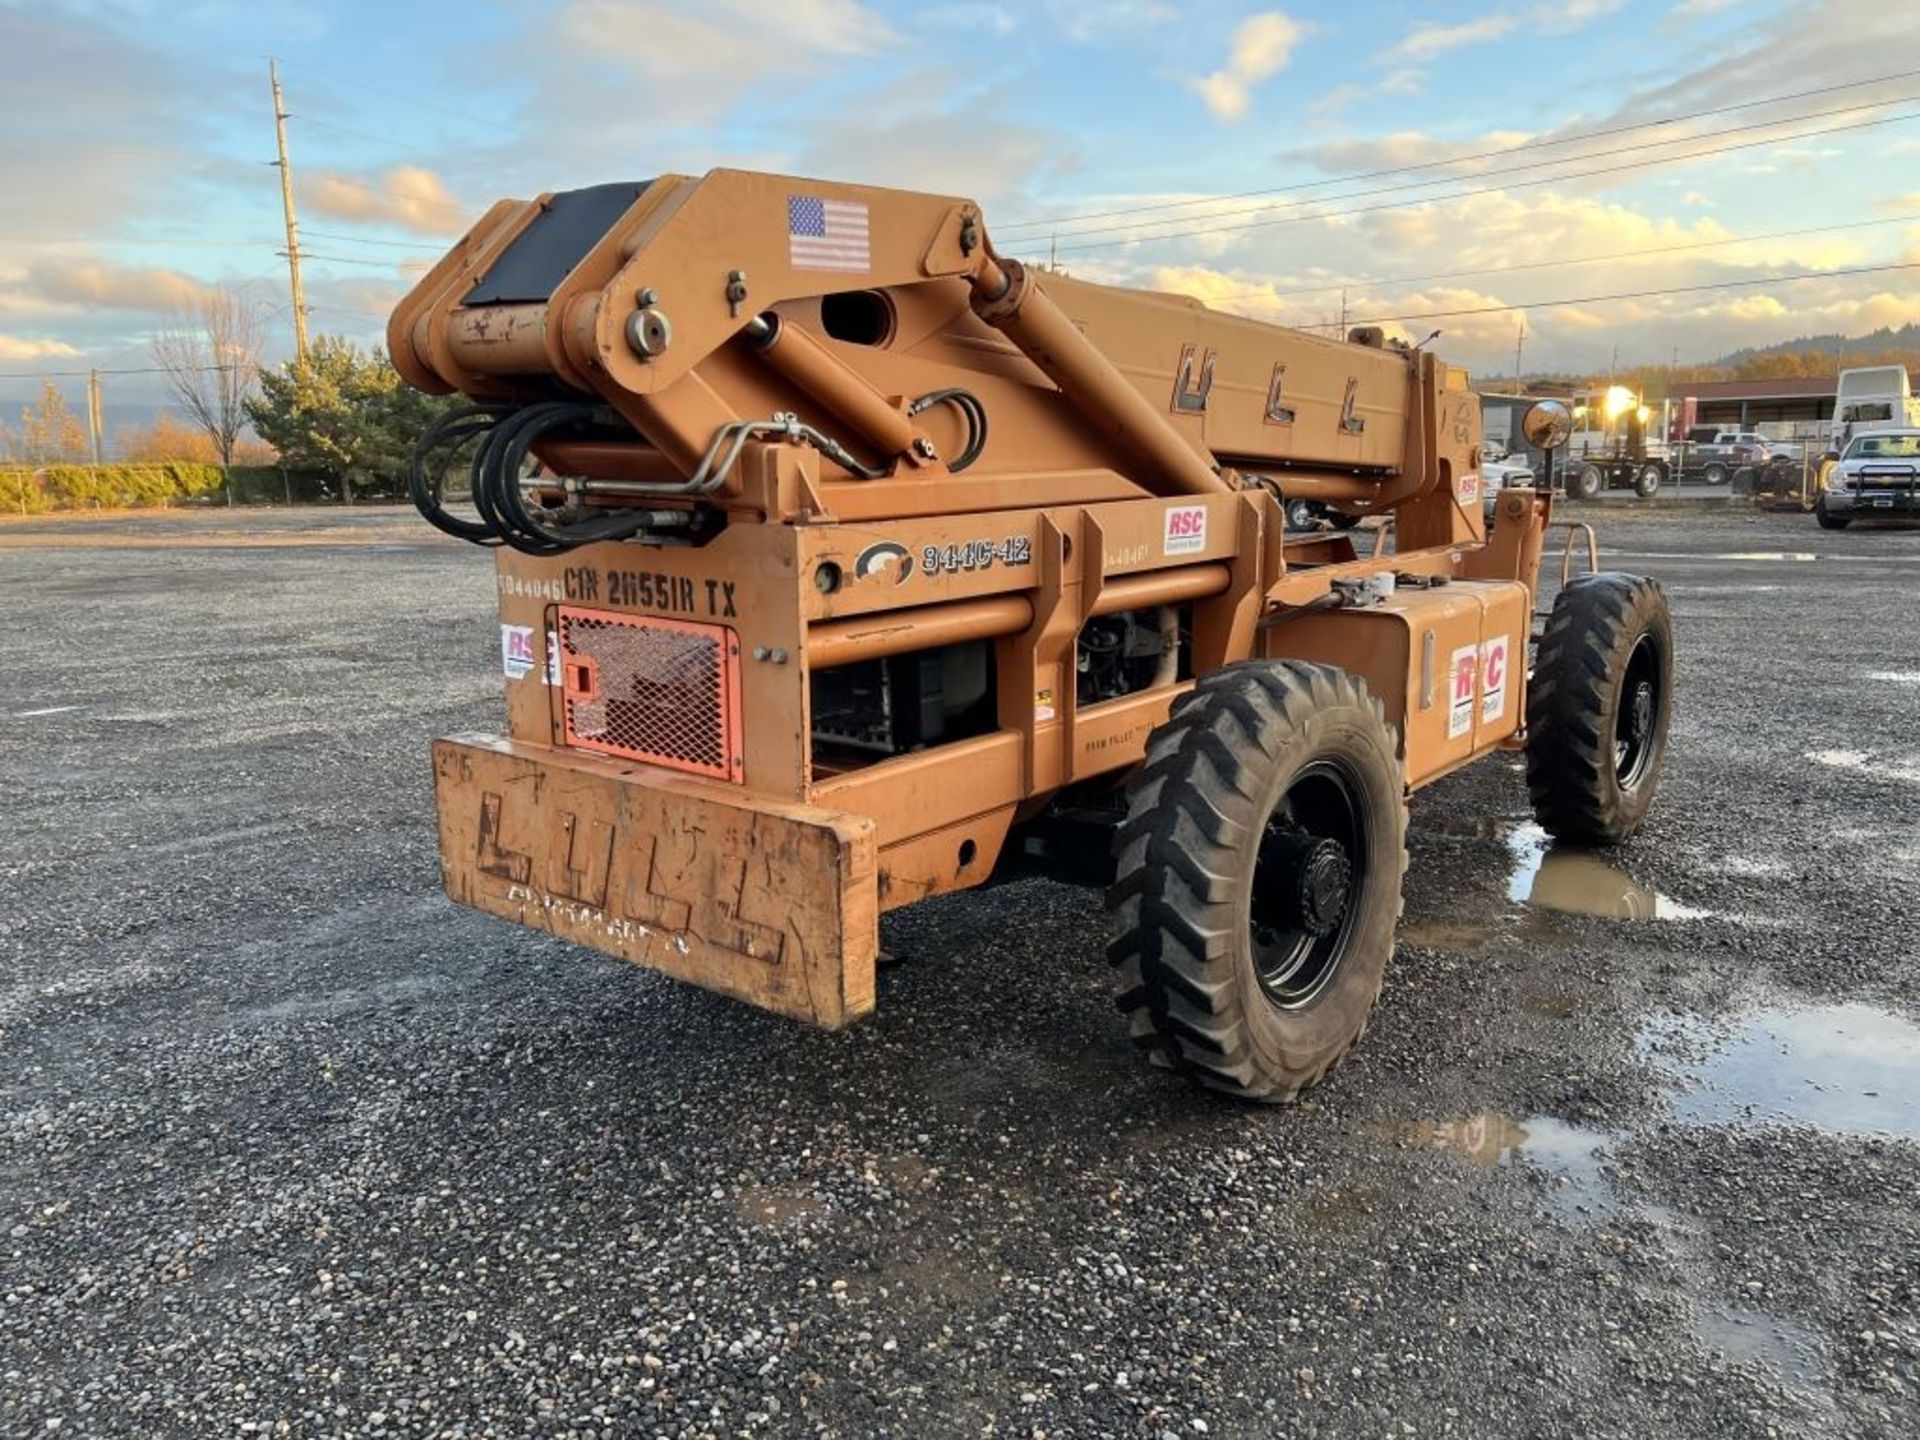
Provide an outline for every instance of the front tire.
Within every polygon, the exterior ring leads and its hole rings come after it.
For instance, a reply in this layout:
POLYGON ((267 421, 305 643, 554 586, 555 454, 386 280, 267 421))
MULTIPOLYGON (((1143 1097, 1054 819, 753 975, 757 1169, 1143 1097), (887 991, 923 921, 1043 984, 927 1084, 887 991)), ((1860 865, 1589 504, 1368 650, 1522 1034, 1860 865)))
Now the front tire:
POLYGON ((1554 838, 1581 845, 1614 845, 1628 839, 1641 825, 1658 788, 1672 712, 1673 646, 1670 610, 1662 587, 1650 578, 1614 573, 1583 576, 1559 591, 1539 646, 1528 690, 1526 760, 1528 785, 1536 820, 1554 838))
POLYGON ((1604 471, 1598 465, 1586 464, 1580 467, 1569 482, 1568 491, 1571 498, 1587 501, 1595 500, 1605 487, 1606 479, 1604 471))
POLYGON ((1730 472, 1724 464, 1716 463, 1711 463, 1703 468, 1702 477, 1706 484, 1716 486, 1727 483, 1730 477, 1730 472))
POLYGON ((1298 532, 1312 531, 1318 529, 1319 511, 1314 502, 1303 499, 1295 499, 1285 502, 1284 513, 1286 527, 1289 531, 1298 532))
POLYGON ((1203 1086, 1264 1103, 1288 1103, 1327 1074, 1363 1032, 1392 951, 1406 860, 1404 787, 1394 739, 1380 704, 1358 678, 1333 666, 1247 660, 1202 677, 1149 740, 1145 762, 1128 787, 1128 813, 1115 838, 1116 874, 1108 899, 1118 1002, 1137 1046, 1203 1086))
POLYGON ((1832 531, 1843 530, 1851 523, 1852 516, 1835 514, 1828 509, 1824 494, 1815 503, 1815 518, 1821 529, 1832 531))
POLYGON ((1658 493, 1664 479, 1664 472, 1658 464, 1646 464, 1637 472, 1634 485, 1636 495, 1643 499, 1650 499, 1658 493))

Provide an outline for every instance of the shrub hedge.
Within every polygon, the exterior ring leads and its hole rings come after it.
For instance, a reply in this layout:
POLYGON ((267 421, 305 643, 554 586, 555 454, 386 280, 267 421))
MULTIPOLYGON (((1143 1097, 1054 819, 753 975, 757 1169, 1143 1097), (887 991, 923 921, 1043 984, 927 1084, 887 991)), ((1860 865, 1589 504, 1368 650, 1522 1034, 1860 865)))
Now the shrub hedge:
MULTIPOLYGON (((339 481, 319 471, 273 465, 233 466, 224 480, 219 466, 194 462, 129 462, 95 466, 64 464, 41 466, 0 465, 0 516, 95 508, 138 508, 194 503, 224 503, 229 485, 234 504, 243 505, 337 503, 340 499, 339 481)), ((377 499, 394 486, 356 486, 355 499, 377 499)))
POLYGON ((221 490, 223 478, 220 466, 193 462, 90 465, 63 464, 0 469, 0 507, 10 513, 36 513, 49 510, 154 506, 216 494, 221 490))

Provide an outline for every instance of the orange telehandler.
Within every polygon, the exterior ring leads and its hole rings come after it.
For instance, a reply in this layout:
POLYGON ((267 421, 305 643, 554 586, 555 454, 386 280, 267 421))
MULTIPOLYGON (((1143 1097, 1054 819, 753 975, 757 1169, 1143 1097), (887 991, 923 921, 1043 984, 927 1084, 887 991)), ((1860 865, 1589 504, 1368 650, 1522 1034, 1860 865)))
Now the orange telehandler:
POLYGON ((456 900, 816 1024, 837 1028, 873 1010, 880 913, 1007 875, 1044 874, 1107 887, 1119 1008, 1150 1059, 1250 1100, 1286 1101, 1325 1075, 1362 1031, 1395 941, 1409 793, 1498 748, 1524 749, 1538 819, 1566 841, 1614 844, 1637 828, 1657 787, 1671 709, 1673 642, 1664 594, 1645 578, 1589 573, 1562 587, 1536 643, 1531 622, 1550 496, 1505 491, 1488 534, 1480 489, 1480 409, 1465 372, 1365 328, 1334 341, 1219 313, 1187 298, 1093 285, 1003 259, 968 200, 722 169, 496 203, 399 304, 388 327, 393 361, 419 389, 468 399, 421 438, 412 491, 429 521, 495 552, 508 734, 446 737, 434 752, 444 883, 456 900), (1290 535, 1282 506, 1302 497, 1368 526, 1290 535), (448 509, 449 477, 463 471, 473 509, 448 509))

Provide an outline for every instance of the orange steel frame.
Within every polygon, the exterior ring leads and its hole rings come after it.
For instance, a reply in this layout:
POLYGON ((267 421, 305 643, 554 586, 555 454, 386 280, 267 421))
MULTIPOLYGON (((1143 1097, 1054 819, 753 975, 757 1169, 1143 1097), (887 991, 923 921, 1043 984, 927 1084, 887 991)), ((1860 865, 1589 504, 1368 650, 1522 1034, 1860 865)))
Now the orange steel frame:
POLYGON ((660 492, 694 474, 723 426, 785 412, 832 434, 885 474, 860 480, 808 446, 757 436, 706 497, 728 523, 698 546, 603 542, 549 557, 497 551, 500 622, 549 632, 561 606, 727 628, 739 646, 740 783, 694 779, 565 747, 564 696, 540 667, 507 685, 508 735, 443 741, 436 757, 447 886, 458 898, 824 1025, 870 1010, 876 913, 986 880, 1011 833, 1066 789, 1117 784, 1192 677, 1248 657, 1329 657, 1369 679, 1399 730, 1410 790, 1520 735, 1530 609, 1550 500, 1532 491, 1507 491, 1491 538, 1481 520, 1479 406, 1463 370, 1370 336, 1335 342, 1215 312, 1183 297, 1116 290, 1026 268, 995 253, 971 201, 739 172, 650 181, 543 298, 474 306, 465 299, 554 200, 497 203, 395 310, 388 334, 394 361, 416 387, 506 406, 562 389, 599 399, 631 427, 632 440, 551 440, 535 450, 594 507, 687 505, 660 492), (814 671, 966 641, 991 641, 998 712, 990 732, 855 767, 822 766, 809 742, 814 671), (1076 644, 1091 618, 1178 605, 1190 640, 1186 678, 1085 707, 1076 702, 1076 644), (784 217, 796 194, 866 207, 870 255, 859 273, 823 274, 795 264, 784 217), (1492 721, 1492 693, 1469 695, 1467 728, 1446 729, 1446 657, 1511 642, 1516 660, 1492 721), (1354 517, 1390 516, 1392 550, 1370 532, 1287 535, 1279 496, 1321 499, 1354 517), (907 396, 964 385, 991 416, 990 439, 975 466, 949 470, 964 437, 951 407, 911 408, 907 396), (1400 586, 1380 605, 1327 609, 1341 586, 1390 572, 1400 586), (868 326, 856 339, 835 338, 830 297, 853 295, 868 326), (786 934, 776 960, 754 959, 757 927, 786 934), (647 324, 670 339, 649 356, 632 339, 647 324))

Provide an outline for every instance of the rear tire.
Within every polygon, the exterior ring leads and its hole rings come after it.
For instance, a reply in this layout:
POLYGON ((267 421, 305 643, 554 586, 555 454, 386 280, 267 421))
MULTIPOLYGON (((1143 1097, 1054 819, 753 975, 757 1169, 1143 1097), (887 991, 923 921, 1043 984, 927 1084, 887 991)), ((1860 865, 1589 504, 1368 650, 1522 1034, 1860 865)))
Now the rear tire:
POLYGON ((1553 837, 1577 845, 1621 844, 1639 828, 1657 791, 1672 713, 1673 642, 1670 612, 1663 589, 1651 578, 1603 572, 1578 578, 1559 592, 1539 646, 1528 690, 1526 760, 1528 784, 1536 820, 1553 837))
POLYGON ((1203 676, 1149 740, 1145 762, 1128 787, 1128 815, 1115 836, 1116 874, 1108 899, 1118 1002, 1137 1047, 1201 1085, 1253 1101, 1284 1104, 1328 1074, 1363 1032, 1392 951, 1406 860, 1404 787, 1394 739, 1380 704, 1357 677, 1337 668, 1298 662, 1246 661, 1203 676))
POLYGON ((1834 514, 1827 507, 1824 495, 1815 502, 1815 518, 1821 529, 1832 531, 1843 530, 1849 525, 1853 517, 1834 514))
POLYGON ((1634 485, 1636 495, 1643 499, 1650 499, 1658 493, 1664 479, 1664 471, 1656 464, 1646 464, 1637 472, 1634 485))
POLYGON ((1286 528, 1293 532, 1304 532, 1318 529, 1319 511, 1313 502, 1302 499, 1295 499, 1286 502, 1284 508, 1286 528))

